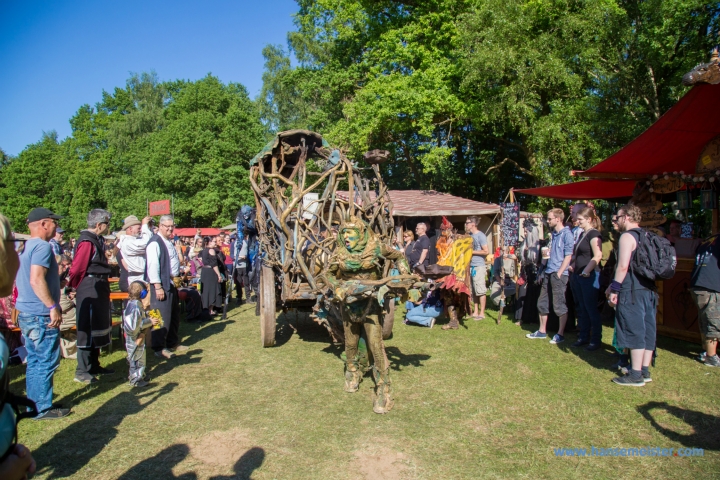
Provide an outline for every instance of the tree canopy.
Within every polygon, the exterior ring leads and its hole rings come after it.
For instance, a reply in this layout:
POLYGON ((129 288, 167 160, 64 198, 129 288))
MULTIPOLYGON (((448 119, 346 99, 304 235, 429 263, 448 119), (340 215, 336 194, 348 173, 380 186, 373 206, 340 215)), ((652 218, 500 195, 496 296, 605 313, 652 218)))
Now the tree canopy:
POLYGON ((131 75, 125 87, 102 93, 102 100, 94 106, 83 105, 71 119, 72 135, 60 142, 54 132, 45 133, 40 141, 27 147, 15 158, 3 158, 0 174, 0 197, 3 213, 11 219, 17 232, 25 230, 24 219, 33 207, 44 206, 67 218, 60 223, 65 229, 76 232, 84 228, 87 213, 93 208, 104 208, 113 213, 112 228, 119 228, 126 215, 145 216, 147 201, 174 198, 176 222, 184 226, 224 225, 232 222, 240 205, 253 201, 248 179, 248 162, 266 142, 266 131, 260 121, 259 112, 242 85, 232 83, 225 85, 211 75, 197 81, 160 82, 154 73, 131 75))
POLYGON ((307 128, 322 132, 331 143, 343 145, 355 158, 370 148, 391 150, 393 161, 383 167, 391 188, 433 188, 487 201, 500 201, 510 187, 525 187, 568 182, 570 169, 587 169, 630 141, 676 102, 686 91, 680 84, 680 76, 707 57, 717 30, 720 4, 694 0, 351 0, 298 0, 300 9, 295 19, 297 30, 288 35, 289 52, 277 45, 265 48, 266 68, 261 99, 264 120, 274 129, 307 128), (291 67, 291 54, 297 59, 297 67, 291 67))

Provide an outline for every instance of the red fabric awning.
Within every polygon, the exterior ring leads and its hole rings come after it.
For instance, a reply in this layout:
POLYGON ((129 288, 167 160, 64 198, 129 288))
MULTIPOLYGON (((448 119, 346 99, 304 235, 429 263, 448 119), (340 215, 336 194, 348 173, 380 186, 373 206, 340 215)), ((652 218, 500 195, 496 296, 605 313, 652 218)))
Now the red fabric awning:
POLYGON ((608 178, 634 178, 656 174, 660 175, 666 172, 683 171, 687 174, 695 173, 697 161, 705 145, 716 136, 720 135, 720 85, 697 84, 657 121, 638 137, 622 149, 595 166, 585 171, 576 171, 572 173, 581 177, 608 178))
POLYGON ((594 179, 583 181, 553 186, 514 190, 515 193, 520 193, 550 198, 574 200, 609 199, 616 198, 631 197, 634 188, 636 184, 636 180, 607 180, 594 179))
MULTIPOLYGON (((197 228, 175 228, 174 234, 181 237, 195 237, 197 230, 197 228)), ((221 230, 217 228, 200 228, 202 236, 215 236, 219 234, 221 230)))

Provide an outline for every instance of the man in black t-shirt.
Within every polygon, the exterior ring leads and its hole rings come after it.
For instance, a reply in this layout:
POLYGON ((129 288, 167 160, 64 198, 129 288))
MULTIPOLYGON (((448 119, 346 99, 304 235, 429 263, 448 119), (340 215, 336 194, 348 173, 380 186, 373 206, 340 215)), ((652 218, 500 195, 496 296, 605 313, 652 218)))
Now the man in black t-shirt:
POLYGON ((416 233, 418 237, 414 244, 408 260, 409 260, 411 268, 414 269, 421 265, 425 268, 428 266, 428 256, 430 245, 430 241, 426 234, 427 228, 425 223, 419 222, 416 227, 416 233))
POLYGON ((701 355, 704 364, 711 367, 720 367, 720 359, 717 354, 718 339, 720 339, 720 283, 720 235, 714 235, 699 245, 696 251, 696 262, 691 275, 691 293, 696 302, 698 309, 700 328, 703 344, 706 349, 704 357, 701 355))

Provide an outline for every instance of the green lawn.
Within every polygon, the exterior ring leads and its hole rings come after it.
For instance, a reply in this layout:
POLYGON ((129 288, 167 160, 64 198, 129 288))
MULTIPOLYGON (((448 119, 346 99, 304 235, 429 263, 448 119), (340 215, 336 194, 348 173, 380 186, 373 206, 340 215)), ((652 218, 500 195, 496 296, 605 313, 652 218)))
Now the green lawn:
MULTIPOLYGON (((523 337, 534 325, 521 328, 506 320, 498 327, 493 319, 477 322, 468 319, 457 332, 402 325, 399 311, 393 338, 385 343, 392 366, 395 407, 387 416, 372 413, 372 380, 366 376, 357 394, 344 393, 340 347, 330 345, 326 333, 305 317, 291 313, 279 319, 278 347, 263 350, 253 306, 233 309, 227 321, 182 325, 183 343, 191 348, 188 354, 163 363, 148 356, 152 387, 132 391, 124 379, 128 369, 121 349, 103 357, 103 363, 119 371, 96 386, 82 386, 72 381, 74 361, 63 361, 55 378, 57 402, 74 405, 73 416, 53 422, 22 421, 19 438, 32 449, 40 470, 36 478, 128 479, 195 478, 321 479, 400 478, 710 478, 720 472, 720 373, 691 359, 697 346, 661 338, 653 382, 641 388, 619 387, 610 381, 615 374, 604 367, 614 362, 608 352, 577 352, 569 347, 575 336, 559 346, 523 337), (704 448, 703 458, 557 458, 554 448, 625 447, 704 448)), ((13 390, 24 389, 23 367, 12 367, 13 390)), ((606 327, 603 338, 610 339, 613 332, 606 327)))

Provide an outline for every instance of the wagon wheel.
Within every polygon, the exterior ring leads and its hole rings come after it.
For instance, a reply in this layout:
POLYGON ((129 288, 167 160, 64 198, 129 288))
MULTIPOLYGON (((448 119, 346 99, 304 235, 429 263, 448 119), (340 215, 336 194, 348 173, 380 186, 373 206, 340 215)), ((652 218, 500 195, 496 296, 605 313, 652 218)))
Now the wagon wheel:
POLYGON ((386 305, 383 310, 384 319, 383 320, 382 336, 383 340, 387 340, 391 337, 394 320, 395 306, 395 299, 386 299, 386 305))
POLYGON ((270 347, 275 345, 276 314, 275 283, 274 272, 272 268, 263 265, 261 268, 260 285, 260 318, 261 340, 264 347, 270 347))

